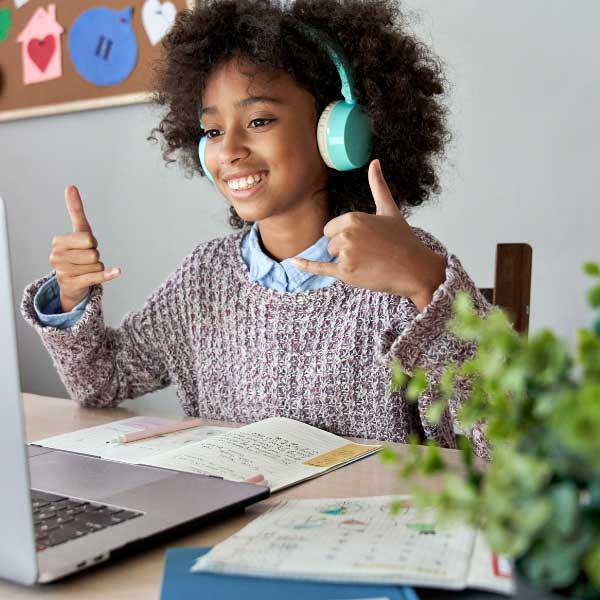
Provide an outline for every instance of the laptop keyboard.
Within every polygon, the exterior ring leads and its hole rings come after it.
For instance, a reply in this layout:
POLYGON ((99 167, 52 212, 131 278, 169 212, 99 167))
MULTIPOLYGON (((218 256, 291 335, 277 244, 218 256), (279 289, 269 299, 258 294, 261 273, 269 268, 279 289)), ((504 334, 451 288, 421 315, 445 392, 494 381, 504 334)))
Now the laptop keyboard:
POLYGON ((43 551, 48 548, 89 534, 140 516, 144 513, 123 508, 54 494, 32 489, 31 498, 37 552, 43 551))

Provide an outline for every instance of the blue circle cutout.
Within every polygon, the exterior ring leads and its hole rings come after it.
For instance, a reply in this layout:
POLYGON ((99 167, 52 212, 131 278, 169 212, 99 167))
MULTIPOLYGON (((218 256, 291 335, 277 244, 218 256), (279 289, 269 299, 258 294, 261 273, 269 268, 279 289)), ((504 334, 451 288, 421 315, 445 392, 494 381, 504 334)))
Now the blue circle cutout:
POLYGON ((80 15, 75 21, 69 33, 68 46, 71 59, 76 69, 83 78, 95 85, 108 86, 120 83, 130 75, 137 61, 138 47, 136 36, 131 24, 133 8, 127 7, 120 11, 102 7, 97 7, 88 10, 80 15))

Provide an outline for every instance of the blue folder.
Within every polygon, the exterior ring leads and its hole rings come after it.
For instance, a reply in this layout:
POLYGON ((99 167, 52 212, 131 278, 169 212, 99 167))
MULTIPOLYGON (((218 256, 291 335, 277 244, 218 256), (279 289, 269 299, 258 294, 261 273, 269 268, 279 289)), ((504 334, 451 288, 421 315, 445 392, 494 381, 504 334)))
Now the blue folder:
POLYGON ((238 600, 264 600, 279 598, 290 600, 413 600, 417 597, 412 588, 386 585, 372 585, 329 583, 283 579, 276 579, 195 572, 189 572, 196 559, 208 552, 212 548, 167 548, 160 600, 197 600, 201 599, 238 600))

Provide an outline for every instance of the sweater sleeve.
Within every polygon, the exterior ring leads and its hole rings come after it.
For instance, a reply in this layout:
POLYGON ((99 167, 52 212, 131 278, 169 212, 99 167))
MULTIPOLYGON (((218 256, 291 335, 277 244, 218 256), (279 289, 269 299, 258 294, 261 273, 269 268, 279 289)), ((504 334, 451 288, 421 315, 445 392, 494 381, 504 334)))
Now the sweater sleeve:
POLYGON ((35 295, 33 303, 39 321, 44 325, 50 325, 61 329, 65 329, 73 326, 83 313, 89 297, 89 294, 69 312, 62 312, 62 308, 60 300, 60 290, 55 276, 44 283, 38 290, 35 295))
MULTIPOLYGON (((477 345, 473 342, 460 340, 445 328, 452 314, 452 303, 457 293, 462 290, 470 295, 477 313, 484 316, 492 307, 478 289, 455 255, 449 254, 441 243, 432 235, 418 228, 413 228, 415 233, 429 248, 446 257, 445 280, 434 293, 431 301, 421 314, 410 299, 402 299, 402 306, 410 314, 395 322, 392 314, 392 323, 383 333, 380 340, 379 355, 388 366, 395 357, 407 374, 412 375, 417 367, 423 368, 427 372, 428 387, 418 400, 418 410, 422 426, 427 437, 435 440, 445 447, 456 448, 455 431, 463 431, 458 419, 458 414, 463 401, 470 395, 470 384, 467 378, 457 378, 455 392, 439 424, 434 424, 427 419, 426 411, 437 396, 440 377, 445 366, 451 363, 460 364, 474 356, 477 345)), ((478 423, 469 431, 464 432, 470 439, 477 455, 489 459, 489 445, 484 433, 482 423, 478 423)))
POLYGON ((189 255, 180 267, 154 292, 147 298, 141 310, 127 313, 117 328, 105 326, 102 305, 103 286, 99 285, 92 286, 82 317, 70 328, 62 329, 44 324, 37 316, 34 304, 35 294, 53 275, 46 275, 30 283, 24 290, 21 305, 21 312, 25 320, 35 329, 52 358, 55 367, 71 398, 83 406, 114 407, 123 401, 166 387, 171 383, 177 361, 189 337, 183 291, 189 284, 189 255))

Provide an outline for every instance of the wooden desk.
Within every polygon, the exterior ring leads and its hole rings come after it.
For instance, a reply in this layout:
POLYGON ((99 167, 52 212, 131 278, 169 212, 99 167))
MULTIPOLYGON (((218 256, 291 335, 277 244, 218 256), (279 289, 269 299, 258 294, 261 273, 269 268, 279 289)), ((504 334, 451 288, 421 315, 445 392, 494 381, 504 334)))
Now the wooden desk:
MULTIPOLYGON (((402 493, 407 489, 392 467, 382 464, 378 455, 366 458, 328 474, 292 487, 247 508, 245 512, 208 526, 200 527, 165 544, 152 546, 138 555, 101 565, 93 570, 82 572, 76 576, 52 584, 30 588, 22 587, 0 580, 0 598, 51 598, 87 600, 100 599, 152 600, 159 597, 166 546, 212 546, 233 534, 278 501, 285 498, 353 497, 402 493)), ((28 442, 40 439, 141 414, 132 409, 99 409, 81 408, 70 400, 27 394, 23 394, 28 442)), ((459 460, 458 451, 444 450, 445 457, 457 465, 459 460)), ((206 420, 207 424, 238 426, 232 424, 206 420)), ((393 444, 401 453, 407 448, 400 444, 393 444)), ((447 596, 443 593, 435 597, 447 596)), ((144 414, 151 412, 145 409, 144 414)))

